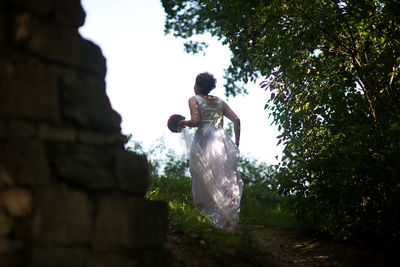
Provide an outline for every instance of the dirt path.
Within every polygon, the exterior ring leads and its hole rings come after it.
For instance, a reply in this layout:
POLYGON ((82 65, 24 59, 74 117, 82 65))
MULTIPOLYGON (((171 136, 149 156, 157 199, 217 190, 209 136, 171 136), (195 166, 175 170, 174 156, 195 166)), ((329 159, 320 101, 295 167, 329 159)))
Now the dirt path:
POLYGON ((252 232, 255 239, 270 253, 277 259, 278 266, 347 266, 351 267, 364 266, 372 266, 376 267, 385 266, 383 256, 379 253, 364 250, 350 245, 305 235, 295 231, 273 227, 259 226, 255 226, 252 232))
MULTIPOLYGON (((346 266, 353 267, 364 266, 378 267, 385 266, 383 257, 380 253, 369 251, 353 246, 325 239, 302 234, 293 230, 284 229, 276 227, 264 226, 260 225, 258 226, 246 226, 250 233, 266 253, 271 255, 275 258, 273 266, 281 267, 292 266, 305 266, 309 267, 320 266, 346 266)), ((170 233, 167 238, 166 248, 174 255, 174 267, 188 266, 192 267, 203 266, 220 266, 211 258, 207 256, 204 252, 182 243, 181 237, 170 233)), ((238 266, 233 263, 232 266, 238 266)))

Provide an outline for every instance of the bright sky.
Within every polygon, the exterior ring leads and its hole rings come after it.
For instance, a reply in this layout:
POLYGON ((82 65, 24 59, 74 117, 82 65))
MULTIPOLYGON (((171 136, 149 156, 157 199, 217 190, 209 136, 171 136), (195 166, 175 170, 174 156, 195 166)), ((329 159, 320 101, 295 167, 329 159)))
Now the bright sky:
POLYGON ((82 0, 82 4, 86 12, 86 23, 79 31, 84 37, 91 40, 100 46, 107 61, 107 93, 114 109, 122 115, 122 132, 126 134, 133 133, 134 139, 143 143, 145 150, 155 143, 157 139, 163 136, 166 141, 167 147, 171 146, 178 152, 182 151, 178 134, 171 133, 166 126, 169 116, 176 113, 189 117, 188 99, 194 94, 193 89, 196 74, 206 71, 212 73, 217 79, 217 88, 210 93, 223 98, 240 118, 242 127, 240 149, 242 154, 249 155, 272 164, 276 162, 275 156, 281 154, 282 148, 276 146, 278 132, 276 126, 270 126, 271 121, 268 117, 268 112, 263 109, 269 95, 256 84, 245 85, 250 95, 225 98, 223 73, 230 63, 230 51, 226 46, 222 46, 218 40, 204 37, 209 46, 204 57, 202 54, 193 55, 185 53, 183 46, 184 41, 176 38, 171 35, 164 36, 164 27, 165 15, 160 0, 82 0))

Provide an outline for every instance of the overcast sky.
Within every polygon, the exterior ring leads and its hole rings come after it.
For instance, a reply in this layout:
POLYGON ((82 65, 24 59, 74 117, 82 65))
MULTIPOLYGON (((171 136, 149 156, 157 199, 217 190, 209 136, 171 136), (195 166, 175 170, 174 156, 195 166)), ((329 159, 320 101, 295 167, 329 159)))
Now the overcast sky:
POLYGON ((166 125, 169 116, 176 113, 189 117, 188 100, 193 94, 194 80, 198 73, 206 71, 213 73, 217 79, 217 88, 210 93, 224 99, 241 119, 242 129, 240 148, 242 154, 249 155, 269 163, 276 163, 275 156, 279 154, 282 148, 276 147, 278 133, 275 126, 270 126, 271 121, 263 107, 267 100, 267 93, 256 84, 246 85, 250 95, 226 99, 224 95, 224 83, 223 74, 230 61, 230 51, 217 40, 207 37, 202 37, 209 45, 206 54, 191 55, 184 52, 183 41, 175 38, 171 35, 164 36, 164 27, 165 15, 160 1, 154 0, 81 0, 87 15, 85 25, 79 30, 85 38, 92 40, 100 46, 107 60, 107 92, 114 109, 122 115, 122 133, 127 134, 132 133, 135 140, 142 142, 146 150, 162 135, 166 141, 166 145, 180 152, 179 134, 170 133, 166 125))

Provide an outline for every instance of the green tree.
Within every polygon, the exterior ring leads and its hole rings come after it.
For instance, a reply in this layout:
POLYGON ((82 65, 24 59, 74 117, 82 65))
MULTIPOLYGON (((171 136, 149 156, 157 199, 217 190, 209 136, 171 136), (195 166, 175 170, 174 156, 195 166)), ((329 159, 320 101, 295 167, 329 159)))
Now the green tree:
POLYGON ((394 241, 400 234, 397 220, 400 216, 400 184, 398 178, 400 174, 400 82, 398 78, 400 63, 400 2, 391 0, 336 1, 316 0, 248 0, 162 0, 166 15, 165 31, 189 40, 185 46, 187 52, 201 51, 206 45, 192 40, 195 35, 209 33, 228 45, 232 53, 231 64, 226 71, 226 94, 234 96, 244 90, 240 83, 260 77, 267 77, 260 85, 271 91, 271 96, 266 105, 282 133, 279 137, 279 142, 285 144, 284 157, 279 169, 280 189, 292 199, 293 212, 337 236, 342 238, 363 239, 369 238, 394 241))

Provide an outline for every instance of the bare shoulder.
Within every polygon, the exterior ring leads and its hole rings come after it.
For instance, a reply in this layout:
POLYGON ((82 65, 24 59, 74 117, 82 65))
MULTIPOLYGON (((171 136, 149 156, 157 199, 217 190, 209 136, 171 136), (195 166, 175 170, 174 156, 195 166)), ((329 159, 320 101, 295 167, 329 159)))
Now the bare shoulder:
POLYGON ((189 98, 188 102, 191 103, 197 103, 196 97, 194 96, 193 96, 189 98))
POLYGON ((224 106, 225 109, 225 107, 230 108, 229 106, 224 100, 220 99, 221 103, 222 102, 224 106))
POLYGON ((198 105, 197 100, 195 96, 191 96, 193 97, 190 97, 188 101, 189 105, 196 106, 198 105))

